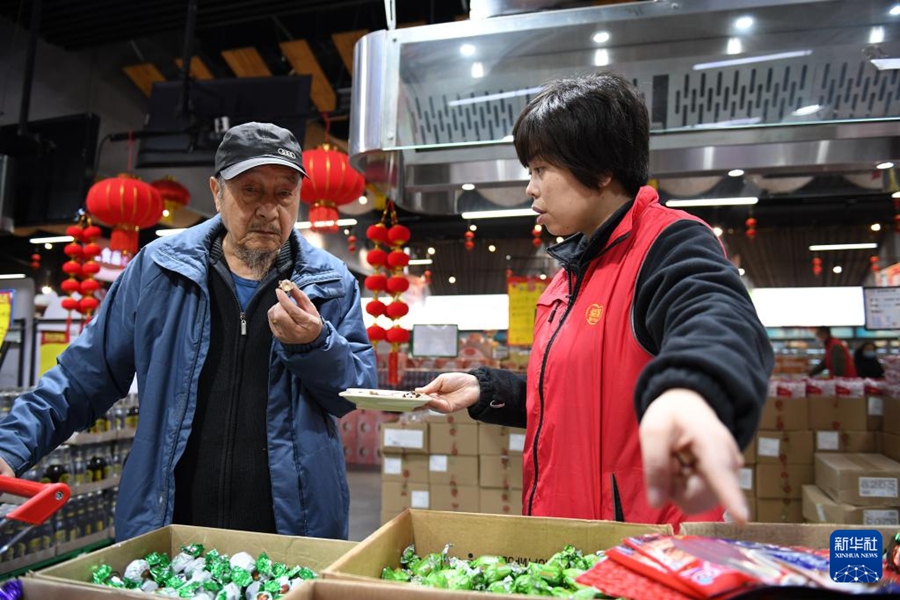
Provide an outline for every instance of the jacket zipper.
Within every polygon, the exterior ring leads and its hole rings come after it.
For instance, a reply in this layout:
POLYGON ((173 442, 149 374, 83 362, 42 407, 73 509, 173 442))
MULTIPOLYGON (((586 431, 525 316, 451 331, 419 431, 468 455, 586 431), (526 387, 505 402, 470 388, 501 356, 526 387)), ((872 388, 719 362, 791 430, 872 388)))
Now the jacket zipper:
POLYGON ((246 313, 242 311, 240 314, 240 328, 242 337, 247 335, 247 328, 246 313))
MULTIPOLYGON (((540 411, 538 424, 533 441, 532 450, 534 473, 526 514, 531 517, 533 510, 533 504, 539 477, 538 444, 543 425, 545 399, 544 392, 544 379, 546 366, 551 348, 568 315, 573 307, 587 270, 583 269, 578 273, 573 287, 571 273, 567 270, 567 280, 569 292, 566 301, 566 307, 560 319, 558 324, 546 346, 542 360, 538 386, 540 406, 540 411)), ((594 260, 602 255, 628 237, 627 233, 618 238, 601 251, 594 260)), ((552 321, 555 310, 551 314, 549 321, 552 321)))

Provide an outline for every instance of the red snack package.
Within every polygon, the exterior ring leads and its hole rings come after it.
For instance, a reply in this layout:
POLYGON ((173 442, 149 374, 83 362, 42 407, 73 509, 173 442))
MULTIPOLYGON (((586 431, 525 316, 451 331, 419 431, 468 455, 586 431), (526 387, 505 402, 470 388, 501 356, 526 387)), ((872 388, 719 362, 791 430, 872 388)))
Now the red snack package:
POLYGON ((628 598, 651 598, 655 600, 692 600, 696 597, 683 594, 638 573, 612 560, 604 560, 595 565, 576 579, 577 583, 595 588, 610 596, 628 598))

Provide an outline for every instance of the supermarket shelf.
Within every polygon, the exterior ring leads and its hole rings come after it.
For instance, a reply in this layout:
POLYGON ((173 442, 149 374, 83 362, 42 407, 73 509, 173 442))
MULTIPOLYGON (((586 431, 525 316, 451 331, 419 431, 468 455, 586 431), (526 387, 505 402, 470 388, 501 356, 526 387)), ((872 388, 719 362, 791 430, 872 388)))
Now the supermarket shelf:
POLYGON ((86 445, 134 438, 135 433, 135 429, 121 429, 117 430, 110 430, 105 432, 99 433, 78 432, 72 435, 65 443, 71 445, 86 445))
POLYGON ((109 529, 46 549, 38 552, 11 560, 0 562, 0 578, 10 578, 20 576, 26 572, 40 569, 111 544, 114 539, 114 528, 109 529))
MULTIPOLYGON (((119 483, 119 477, 110 477, 100 481, 82 484, 76 484, 70 485, 71 498, 79 496, 117 487, 119 483)), ((27 498, 10 494, 0 494, 0 504, 10 504, 21 505, 29 499, 27 498)))

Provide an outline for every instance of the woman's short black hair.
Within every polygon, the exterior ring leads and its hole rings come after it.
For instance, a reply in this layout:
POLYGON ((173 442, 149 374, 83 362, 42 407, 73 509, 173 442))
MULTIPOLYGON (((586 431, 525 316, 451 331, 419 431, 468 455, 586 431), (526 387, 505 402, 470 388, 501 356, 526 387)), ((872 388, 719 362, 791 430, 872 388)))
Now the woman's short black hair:
POLYGON ((518 158, 525 167, 534 159, 541 159, 552 165, 569 170, 585 186, 596 189, 604 176, 612 176, 630 193, 635 195, 649 178, 649 120, 645 102, 633 84, 620 75, 604 72, 585 76, 555 80, 547 84, 538 95, 531 100, 518 118, 512 132, 518 158))

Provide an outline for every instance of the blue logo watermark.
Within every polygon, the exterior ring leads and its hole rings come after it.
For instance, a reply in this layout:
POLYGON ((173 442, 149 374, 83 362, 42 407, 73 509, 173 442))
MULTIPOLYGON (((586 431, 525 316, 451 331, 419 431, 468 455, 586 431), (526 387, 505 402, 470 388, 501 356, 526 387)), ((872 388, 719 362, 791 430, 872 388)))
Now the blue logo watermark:
POLYGON ((830 543, 830 575, 832 580, 839 583, 873 583, 879 581, 882 576, 883 555, 882 551, 883 541, 881 533, 876 530, 836 530, 831 534, 830 543))

